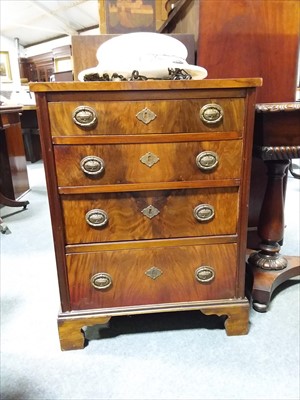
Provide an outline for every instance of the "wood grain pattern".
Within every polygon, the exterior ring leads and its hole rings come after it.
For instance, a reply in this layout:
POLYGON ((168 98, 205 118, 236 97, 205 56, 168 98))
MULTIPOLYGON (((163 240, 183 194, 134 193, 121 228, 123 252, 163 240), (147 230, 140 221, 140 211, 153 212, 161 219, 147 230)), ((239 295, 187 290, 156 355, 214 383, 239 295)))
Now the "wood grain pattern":
POLYGON ((299 146, 300 128, 300 108, 292 112, 282 110, 275 113, 257 113, 255 121, 254 140, 255 145, 262 146, 299 146), (286 114, 286 113, 288 113, 288 119, 286 114))
POLYGON ((150 80, 146 81, 107 82, 50 82, 42 82, 30 83, 30 90, 37 93, 40 92, 48 94, 52 92, 60 92, 60 94, 64 94, 68 92, 83 92, 116 91, 148 91, 163 90, 161 91, 176 90, 183 91, 187 89, 194 90, 203 90, 207 89, 212 90, 229 89, 229 93, 231 89, 242 89, 262 86, 262 79, 259 77, 252 77, 242 78, 237 77, 230 79, 211 79, 182 81, 169 81, 163 80, 154 81, 150 80))
POLYGON ((68 318, 58 317, 58 325, 59 335, 61 350, 68 350, 83 349, 85 344, 85 339, 83 330, 86 326, 90 326, 96 324, 106 324, 110 319, 110 317, 96 316, 83 317, 69 316, 68 318))
POLYGON ((245 334, 247 329, 249 303, 244 298, 246 232, 252 136, 256 85, 261 85, 261 79, 228 80, 176 82, 165 81, 151 82, 135 82, 34 84, 32 88, 36 94, 56 255, 62 310, 58 320, 62 349, 83 348, 84 339, 81 333, 82 324, 104 323, 110 316, 197 309, 228 316, 226 328, 228 334, 245 334), (76 127, 72 120, 72 112, 79 104, 96 107, 99 119, 97 127, 89 131, 76 127), (201 123, 198 109, 209 101, 221 104, 225 111, 223 121, 214 127, 201 123), (101 176, 91 179, 80 170, 80 160, 89 154, 101 157, 105 163, 105 171, 101 176), (209 174, 197 169, 195 158, 201 150, 211 150, 219 153, 219 166, 209 174), (88 225, 85 218, 90 209, 101 209, 108 213, 108 224, 101 228, 88 225), (194 208, 203 203, 213 205, 216 215, 210 222, 198 222, 193 215, 194 208), (90 282, 91 277, 100 271, 112 275, 113 286, 103 291, 94 288, 90 282), (195 277, 195 269, 202 265, 209 265, 215 269, 215 278, 210 284, 199 283, 195 277), (158 116, 148 126, 136 120, 136 113, 146 106, 158 116), (159 157, 159 162, 150 168, 140 162, 140 157, 150 151, 159 157), (149 205, 159 209, 158 215, 151 219, 140 212, 149 205), (153 266, 161 269, 162 275, 154 280, 144 273, 153 266))
POLYGON ((95 253, 86 253, 67 256, 68 274, 72 310, 119 307, 146 304, 153 304, 234 298, 235 294, 236 260, 236 244, 227 244, 226 245, 186 246, 170 248, 162 248, 110 251, 95 253), (93 275, 100 272, 105 272, 111 275, 113 283, 111 287, 105 290, 97 290, 91 285, 90 280, 93 275), (215 271, 215 278, 211 283, 203 284, 198 282, 195 277, 195 270, 201 265, 210 265, 215 271), (159 268, 162 272, 161 276, 153 280, 144 273, 153 266, 159 268))
POLYGON ((48 103, 51 126, 51 132, 52 136, 84 135, 85 136, 101 134, 110 135, 126 135, 154 133, 207 132, 219 132, 234 131, 241 132, 243 128, 244 118, 244 99, 218 99, 210 98, 208 99, 198 100, 146 101, 121 101, 101 102, 101 99, 97 102, 88 101, 83 103, 71 102, 48 103), (85 106, 90 107, 97 113, 98 119, 98 125, 93 129, 84 129, 76 125, 72 119, 72 115, 75 109, 80 106, 85 106), (224 116, 221 122, 214 124, 206 124, 201 121, 199 114, 201 109, 205 104, 216 103, 222 107, 224 111, 224 116), (143 123, 137 119, 136 115, 146 107, 156 115, 155 119, 148 124, 143 123))
POLYGON ((71 146, 63 145, 54 147, 58 183, 59 187, 70 186, 81 186, 117 184, 160 182, 171 182, 201 180, 235 179, 240 178, 242 149, 242 140, 229 140, 225 141, 176 143, 127 144, 71 146), (86 156, 98 156, 106 163, 103 173, 94 176, 83 173, 79 162, 86 156), (219 165, 211 171, 201 171, 196 164, 196 158, 202 151, 213 151, 219 156, 219 165), (160 159, 157 163, 150 167, 141 162, 140 158, 149 152, 155 155, 160 159))
POLYGON ((246 299, 242 300, 238 303, 230 305, 213 306, 209 308, 201 308, 201 312, 206 315, 217 315, 222 316, 227 315, 228 318, 225 320, 225 324, 226 334, 229 336, 240 335, 244 335, 248 334, 249 328, 249 304, 246 299))
POLYGON ((225 78, 258 76, 263 78, 263 88, 258 90, 257 103, 295 101, 297 82, 297 75, 299 52, 299 38, 300 30, 299 17, 300 13, 299 0, 265 0, 261 1, 245 0, 228 0, 224 8, 224 0, 201 0, 199 14, 198 64, 206 68, 210 78, 225 78))
POLYGON ((113 193, 90 195, 70 195, 62 197, 62 201, 66 239, 67 244, 105 242, 110 241, 186 237, 228 234, 235 234, 237 229, 238 207, 238 188, 221 188, 219 189, 179 190, 154 192, 113 193), (85 214, 92 209, 102 209, 108 214, 108 225, 99 228, 92 227, 86 223, 85 214), (214 207, 215 215, 210 222, 198 222, 193 215, 193 209, 200 204, 209 204, 214 207), (158 215, 151 219, 142 214, 142 210, 150 205, 156 207, 159 211, 158 215))

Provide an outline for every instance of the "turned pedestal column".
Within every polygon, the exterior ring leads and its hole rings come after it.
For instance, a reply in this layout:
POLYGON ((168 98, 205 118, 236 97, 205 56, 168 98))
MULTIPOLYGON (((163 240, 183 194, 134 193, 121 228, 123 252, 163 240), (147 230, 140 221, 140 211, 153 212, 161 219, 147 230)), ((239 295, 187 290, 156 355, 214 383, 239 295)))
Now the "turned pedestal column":
POLYGON ((261 242, 259 246, 260 250, 251 254, 248 259, 248 264, 253 275, 253 286, 252 291, 253 307, 256 311, 263 312, 267 311, 273 291, 282 283, 288 279, 300 273, 300 261, 298 256, 291 257, 283 256, 280 252, 280 247, 279 242, 283 241, 284 231, 284 200, 283 179, 288 170, 290 159, 297 155, 300 150, 299 146, 291 147, 282 147, 264 147, 256 148, 257 153, 264 161, 267 167, 268 181, 265 195, 260 215, 258 229, 258 234, 261 238, 261 242))

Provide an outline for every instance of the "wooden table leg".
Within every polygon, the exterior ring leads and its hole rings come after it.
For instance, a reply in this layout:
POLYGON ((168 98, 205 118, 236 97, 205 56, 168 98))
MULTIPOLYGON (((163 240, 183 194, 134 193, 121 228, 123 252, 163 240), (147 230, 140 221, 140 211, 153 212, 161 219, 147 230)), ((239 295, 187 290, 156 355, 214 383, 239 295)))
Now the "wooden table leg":
POLYGON ((253 281, 252 294, 253 307, 256 311, 263 312, 267 311, 274 289, 287 280, 300 273, 300 263, 299 257, 287 257, 280 254, 280 247, 279 242, 283 239, 284 227, 284 209, 283 180, 290 162, 289 160, 273 160, 271 161, 265 161, 268 169, 268 182, 259 220, 258 231, 261 241, 258 252, 251 253, 248 259, 248 269, 252 273, 253 281))
POLYGON ((22 201, 14 200, 10 199, 5 196, 0 192, 0 204, 11 207, 22 207, 25 209, 26 209, 28 204, 29 204, 29 201, 22 201))

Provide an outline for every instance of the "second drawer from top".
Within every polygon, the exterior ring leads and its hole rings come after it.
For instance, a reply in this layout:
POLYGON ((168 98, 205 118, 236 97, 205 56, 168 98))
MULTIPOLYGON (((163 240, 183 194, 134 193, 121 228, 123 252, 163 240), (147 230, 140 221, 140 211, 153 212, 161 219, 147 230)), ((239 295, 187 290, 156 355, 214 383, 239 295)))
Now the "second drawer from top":
POLYGON ((177 143, 123 144, 89 145, 82 146, 78 145, 58 145, 54 147, 58 186, 81 186, 136 183, 167 182, 202 180, 233 179, 239 179, 241 171, 242 140, 228 140, 226 141, 213 141, 177 143))

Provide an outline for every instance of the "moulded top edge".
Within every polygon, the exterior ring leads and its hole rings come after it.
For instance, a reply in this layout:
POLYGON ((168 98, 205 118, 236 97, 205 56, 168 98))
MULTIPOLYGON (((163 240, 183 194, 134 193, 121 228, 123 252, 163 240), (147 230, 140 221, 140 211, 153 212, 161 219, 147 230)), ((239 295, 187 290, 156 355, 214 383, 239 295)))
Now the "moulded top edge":
POLYGON ((256 78, 209 79, 199 80, 157 80, 139 81, 107 82, 81 82, 77 81, 69 82, 38 82, 29 84, 30 91, 35 92, 49 92, 72 91, 109 91, 132 90, 169 90, 192 89, 218 89, 239 88, 258 87, 262 86, 262 78, 256 78))

